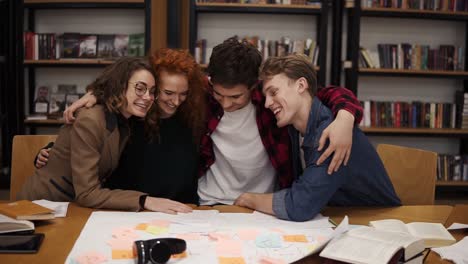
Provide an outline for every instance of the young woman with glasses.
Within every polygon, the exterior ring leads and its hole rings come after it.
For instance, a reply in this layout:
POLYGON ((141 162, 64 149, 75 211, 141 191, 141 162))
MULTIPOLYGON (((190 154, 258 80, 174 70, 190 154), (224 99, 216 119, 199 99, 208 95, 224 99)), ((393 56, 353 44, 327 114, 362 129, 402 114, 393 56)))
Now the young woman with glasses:
POLYGON ((61 128, 54 146, 50 152, 47 166, 36 170, 34 174, 27 180, 17 198, 33 200, 40 199, 46 199, 54 201, 74 201, 84 207, 103 208, 137 211, 141 209, 141 200, 145 197, 144 209, 154 210, 154 197, 146 197, 146 193, 140 191, 106 188, 105 184, 113 170, 117 167, 121 153, 127 143, 129 137, 133 132, 129 121, 132 117, 147 120, 149 132, 157 130, 155 121, 158 117, 157 108, 153 106, 156 92, 154 71, 147 59, 133 58, 122 58, 107 68, 87 89, 93 90, 95 98, 101 103, 90 108, 82 109, 77 113, 75 122, 71 125, 66 125, 61 128))
MULTIPOLYGON (((157 89, 155 97, 156 113, 157 119, 150 119, 146 118, 145 122, 137 118, 130 118, 130 124, 132 132, 128 143, 123 151, 117 168, 103 185, 109 188, 116 189, 138 190, 150 196, 142 196, 141 201, 142 205, 148 203, 150 197, 158 197, 151 208, 156 211, 170 213, 183 212, 190 209, 184 203, 198 203, 197 188, 198 144, 203 130, 206 110, 206 94, 204 90, 205 79, 200 68, 187 50, 160 49, 154 53, 150 60, 155 73, 155 81, 157 89)), ((96 104, 95 92, 90 88, 90 92, 72 106, 64 115, 67 122, 74 121, 73 111, 83 106, 90 106, 96 104)), ((47 151, 43 149, 36 162, 36 166, 41 168, 47 161, 47 151)))

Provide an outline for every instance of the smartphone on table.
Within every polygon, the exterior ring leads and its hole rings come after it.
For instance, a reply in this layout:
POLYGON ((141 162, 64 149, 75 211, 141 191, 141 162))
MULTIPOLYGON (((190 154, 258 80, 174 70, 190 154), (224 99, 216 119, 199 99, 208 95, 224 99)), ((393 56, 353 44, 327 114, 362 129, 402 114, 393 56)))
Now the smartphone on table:
POLYGON ((21 235, 20 234, 12 235, 11 234, 7 235, 0 235, 0 253, 34 253, 38 252, 44 238, 44 234, 40 233, 35 234, 21 235))

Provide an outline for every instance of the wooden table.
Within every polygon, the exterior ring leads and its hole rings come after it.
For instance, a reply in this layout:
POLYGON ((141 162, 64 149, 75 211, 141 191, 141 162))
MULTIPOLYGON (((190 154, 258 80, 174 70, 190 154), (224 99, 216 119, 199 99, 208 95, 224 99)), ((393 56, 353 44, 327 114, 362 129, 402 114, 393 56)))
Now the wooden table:
MULTIPOLYGON (((68 255, 93 209, 79 207, 74 204, 70 204, 67 217, 44 222, 36 224, 36 232, 47 234, 41 248, 37 254, 0 254, 0 263, 4 264, 15 263, 51 263, 63 263, 68 255)), ((453 206, 405 206, 390 208, 370 208, 344 207, 326 208, 323 212, 324 215, 329 216, 336 222, 340 222, 345 215, 349 216, 351 224, 360 224, 367 225, 369 220, 388 219, 388 218, 399 219, 405 222, 423 221, 436 222, 447 224, 452 221, 467 223, 467 211, 468 205, 461 205, 455 207, 452 213, 453 206)), ((217 206, 216 209, 222 212, 251 212, 251 210, 234 206, 217 206)), ((425 263, 450 263, 441 260, 437 254, 431 252, 425 263)), ((300 263, 321 263, 320 258, 316 255, 299 262, 300 263)), ((201 207, 198 209, 214 209, 210 207, 201 207)), ((457 239, 461 239, 463 235, 457 236, 457 239)))

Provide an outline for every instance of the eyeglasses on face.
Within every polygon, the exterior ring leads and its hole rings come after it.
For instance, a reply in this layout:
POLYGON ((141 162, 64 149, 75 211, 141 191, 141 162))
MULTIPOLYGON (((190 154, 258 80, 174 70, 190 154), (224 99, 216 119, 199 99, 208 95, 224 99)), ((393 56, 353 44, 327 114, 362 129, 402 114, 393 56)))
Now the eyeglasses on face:
POLYGON ((155 97, 156 93, 156 87, 154 86, 150 88, 148 88, 146 84, 143 82, 130 82, 128 83, 134 84, 135 94, 140 97, 143 97, 149 90, 149 96, 153 98, 155 97))

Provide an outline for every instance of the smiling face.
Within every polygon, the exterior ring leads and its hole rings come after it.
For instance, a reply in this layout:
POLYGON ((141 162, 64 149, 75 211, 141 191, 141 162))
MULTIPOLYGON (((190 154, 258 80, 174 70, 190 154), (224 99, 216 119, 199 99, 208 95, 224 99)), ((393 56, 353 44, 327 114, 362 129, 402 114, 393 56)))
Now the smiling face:
POLYGON ((175 73, 169 73, 163 70, 160 74, 159 94, 157 99, 157 103, 161 112, 161 118, 167 118, 173 116, 177 111, 178 107, 186 100, 189 92, 189 89, 187 77, 183 74, 175 73))
POLYGON ((129 118, 130 116, 145 117, 148 111, 151 107, 154 101, 155 84, 155 80, 152 74, 148 71, 143 69, 135 71, 129 80, 127 84, 127 88, 125 93, 125 97, 127 101, 127 104, 121 107, 120 111, 124 117, 129 118), (137 93, 141 93, 136 90, 144 91, 144 95, 138 97, 137 93))
POLYGON ((219 84, 213 84, 213 96, 219 103, 223 108, 224 112, 232 112, 240 109, 246 106, 250 102, 251 98, 251 92, 245 84, 241 84, 235 85, 229 88, 223 86, 219 84))
POLYGON ((277 74, 264 81, 263 92, 266 96, 265 107, 270 109, 274 114, 277 120, 278 127, 282 127, 293 123, 298 120, 297 116, 302 104, 301 94, 300 93, 304 91, 304 87, 303 87, 305 80, 301 78, 295 81, 291 80, 284 74, 277 74))

